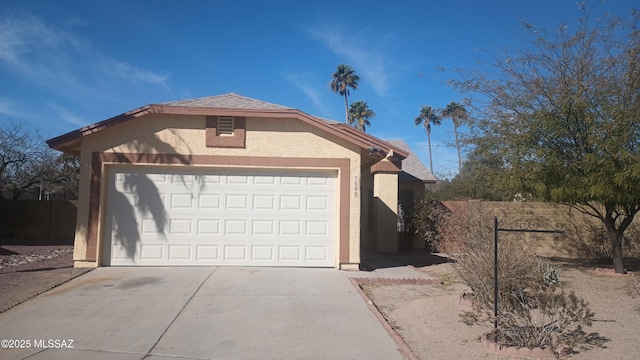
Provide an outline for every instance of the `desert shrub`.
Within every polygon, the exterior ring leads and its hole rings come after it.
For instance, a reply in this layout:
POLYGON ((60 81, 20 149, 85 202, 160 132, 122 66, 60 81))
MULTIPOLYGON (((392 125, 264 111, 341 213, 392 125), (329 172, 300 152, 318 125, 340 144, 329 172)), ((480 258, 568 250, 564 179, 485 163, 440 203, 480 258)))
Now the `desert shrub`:
MULTIPOLYGON (((499 233, 498 268, 499 285, 498 292, 498 317, 494 316, 494 214, 483 209, 481 203, 469 203, 465 212, 457 211, 455 217, 449 215, 444 222, 447 237, 460 244, 460 253, 454 255, 453 267, 457 275, 471 287, 475 296, 473 310, 463 313, 462 320, 469 325, 477 324, 493 327, 495 320, 498 324, 498 329, 492 332, 493 340, 503 346, 532 347, 549 347, 555 350, 556 344, 572 345, 585 340, 583 327, 591 325, 593 314, 585 301, 579 298, 573 293, 567 293, 562 289, 558 270, 535 255, 534 243, 526 241, 522 233, 499 233)), ((514 226, 505 226, 518 228, 519 223, 514 214, 510 214, 514 226)))
MULTIPOLYGON (((584 326, 591 326, 594 314, 584 300, 576 296, 574 292, 566 292, 560 287, 548 287, 550 288, 526 289, 511 289, 510 293, 500 307, 498 318, 498 329, 494 329, 489 335, 495 342, 504 346, 510 346, 531 348, 538 347, 555 349, 560 345, 572 346, 586 340, 584 326)), ((480 306, 474 311, 463 314, 463 321, 468 324, 491 323, 495 320, 492 311, 480 306)))
POLYGON ((430 251, 440 251, 440 229, 446 209, 439 201, 427 196, 416 202, 413 209, 410 221, 410 228, 414 230, 415 234, 424 239, 426 249, 430 251))

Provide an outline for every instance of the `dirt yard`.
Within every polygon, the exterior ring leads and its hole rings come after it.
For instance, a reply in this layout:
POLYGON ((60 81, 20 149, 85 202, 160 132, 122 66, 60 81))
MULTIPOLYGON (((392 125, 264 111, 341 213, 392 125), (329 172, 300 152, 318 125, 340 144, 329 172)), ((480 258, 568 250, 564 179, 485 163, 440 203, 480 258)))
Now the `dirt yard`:
MULTIPOLYGON (((444 264, 425 266, 418 269, 443 280, 443 285, 421 285, 363 286, 365 291, 418 358, 423 360, 452 359, 504 359, 510 357, 493 353, 484 349, 480 343, 480 336, 491 329, 478 326, 470 327, 462 323, 458 315, 466 309, 458 301, 460 294, 470 289, 455 278, 450 264, 444 264)), ((560 278, 566 288, 575 290, 576 294, 588 301, 596 316, 592 326, 585 329, 589 337, 589 344, 584 348, 577 348, 567 359, 609 360, 614 359, 640 359, 640 276, 626 277, 603 275, 595 272, 593 267, 583 267, 567 263, 554 263, 561 271, 560 278)))
POLYGON ((0 313, 5 311, 21 303, 89 271, 88 269, 73 268, 72 246, 39 246, 1 245, 0 250, 0 295, 0 313))

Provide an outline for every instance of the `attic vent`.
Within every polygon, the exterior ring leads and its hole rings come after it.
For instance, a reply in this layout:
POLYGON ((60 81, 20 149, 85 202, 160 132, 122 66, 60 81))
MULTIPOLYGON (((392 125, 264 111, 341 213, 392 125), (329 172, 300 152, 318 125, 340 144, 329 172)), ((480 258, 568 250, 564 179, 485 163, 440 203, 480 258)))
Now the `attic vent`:
POLYGON ((234 134, 234 118, 232 117, 226 116, 221 116, 218 118, 217 135, 220 136, 233 136, 234 134))

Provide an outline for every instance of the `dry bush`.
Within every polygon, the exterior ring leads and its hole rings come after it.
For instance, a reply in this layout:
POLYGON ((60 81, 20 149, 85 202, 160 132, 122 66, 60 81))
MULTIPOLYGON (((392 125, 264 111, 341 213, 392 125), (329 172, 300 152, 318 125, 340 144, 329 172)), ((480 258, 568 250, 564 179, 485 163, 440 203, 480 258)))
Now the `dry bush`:
MULTIPOLYGON (((494 276, 494 214, 484 209, 480 202, 469 202, 465 209, 458 209, 445 217, 441 230, 442 241, 451 244, 456 244, 459 253, 451 255, 456 261, 453 266, 458 276, 470 286, 479 297, 489 294, 493 300, 494 276)), ((539 270, 539 260, 534 254, 534 242, 525 240, 521 233, 517 234, 501 233, 499 238, 498 269, 501 285, 508 288, 512 286, 520 286, 541 281, 542 274, 539 270)), ((500 224, 505 226, 514 225, 518 221, 514 220, 507 224, 500 224)))
POLYGON ((439 232, 443 219, 444 215, 447 211, 440 201, 427 197, 426 197, 419 200, 414 206, 409 224, 411 229, 413 229, 416 235, 420 236, 425 242, 425 248, 431 252, 441 251, 440 244, 440 232, 439 232))
MULTIPOLYGON (((533 241, 526 241, 522 233, 499 233, 498 270, 499 285, 498 298, 498 317, 494 317, 494 214, 483 209, 481 203, 470 203, 465 211, 455 211, 456 216, 447 216, 444 225, 447 241, 459 243, 460 253, 452 256, 456 261, 453 265, 457 275, 471 287, 475 296, 473 310, 462 314, 462 320, 469 325, 474 324, 492 326, 497 320, 499 330, 493 332, 494 341, 503 346, 555 348, 559 343, 571 345, 585 340, 583 326, 590 326, 594 315, 585 302, 573 293, 567 293, 559 286, 558 271, 535 256, 533 241)), ((520 222, 514 214, 509 214, 512 220, 499 226, 522 229, 526 223, 520 222)))

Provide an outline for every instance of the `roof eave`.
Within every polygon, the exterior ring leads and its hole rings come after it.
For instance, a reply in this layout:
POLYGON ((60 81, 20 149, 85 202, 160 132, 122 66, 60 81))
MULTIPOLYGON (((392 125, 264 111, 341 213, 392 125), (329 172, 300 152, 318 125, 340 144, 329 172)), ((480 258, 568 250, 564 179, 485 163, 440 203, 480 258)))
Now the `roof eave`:
POLYGON ((69 149, 76 147, 72 145, 80 144, 82 138, 89 135, 100 131, 106 128, 114 126, 126 121, 145 115, 150 112, 151 106, 147 105, 122 114, 99 122, 73 131, 48 140, 46 142, 50 148, 65 152, 70 152, 69 149))
POLYGON ((77 154, 83 137, 93 134, 105 129, 142 116, 148 114, 166 114, 212 116, 216 115, 277 118, 294 118, 310 124, 347 141, 366 149, 372 146, 378 147, 387 153, 391 150, 401 159, 408 157, 409 153, 386 142, 351 127, 344 124, 330 124, 320 119, 296 109, 249 109, 173 106, 157 104, 144 106, 122 114, 45 141, 49 147, 63 152, 77 154))

